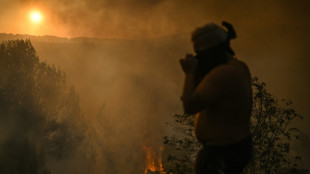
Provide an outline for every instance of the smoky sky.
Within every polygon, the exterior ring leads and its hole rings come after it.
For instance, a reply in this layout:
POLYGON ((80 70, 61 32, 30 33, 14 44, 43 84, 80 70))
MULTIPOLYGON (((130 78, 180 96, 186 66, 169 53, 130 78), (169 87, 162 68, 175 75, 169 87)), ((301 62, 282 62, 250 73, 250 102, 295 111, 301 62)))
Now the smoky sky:
POLYGON ((201 25, 207 22, 215 21, 228 20, 235 23, 240 22, 249 27, 248 29, 254 31, 258 28, 273 27, 279 25, 292 25, 299 27, 306 25, 309 26, 305 21, 310 16, 306 9, 309 9, 309 2, 305 0, 292 1, 284 0, 269 1, 265 0, 257 1, 247 1, 241 0, 233 1, 223 0, 219 1, 211 0, 207 1, 199 0, 190 1, 182 0, 120 0, 116 1, 108 0, 48 0, 20 0, 19 3, 24 6, 31 5, 37 5, 43 7, 49 14, 52 24, 65 27, 73 37, 84 36, 110 38, 145 38, 168 35, 177 34, 185 32, 189 32, 198 25, 201 25))

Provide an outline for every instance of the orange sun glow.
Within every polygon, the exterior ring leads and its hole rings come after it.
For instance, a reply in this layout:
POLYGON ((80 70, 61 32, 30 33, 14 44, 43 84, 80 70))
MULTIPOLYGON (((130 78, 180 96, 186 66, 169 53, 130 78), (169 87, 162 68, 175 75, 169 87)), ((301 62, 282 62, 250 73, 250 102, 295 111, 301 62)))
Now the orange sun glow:
POLYGON ((40 23, 41 22, 43 18, 42 14, 38 11, 32 11, 31 13, 30 11, 30 16, 29 16, 32 22, 36 23, 40 23))

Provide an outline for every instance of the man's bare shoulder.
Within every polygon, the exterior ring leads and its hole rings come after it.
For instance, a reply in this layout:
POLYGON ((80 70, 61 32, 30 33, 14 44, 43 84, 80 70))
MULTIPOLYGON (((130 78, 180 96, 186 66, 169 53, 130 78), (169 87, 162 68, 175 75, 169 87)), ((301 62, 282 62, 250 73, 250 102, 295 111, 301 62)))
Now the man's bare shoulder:
POLYGON ((243 62, 239 60, 233 60, 225 64, 221 65, 220 65, 212 70, 209 74, 211 76, 222 77, 239 78, 245 74, 243 73, 249 73, 248 66, 243 62))
POLYGON ((226 81, 231 80, 238 77, 238 71, 235 65, 231 64, 232 63, 228 63, 226 64, 220 65, 213 69, 206 77, 208 79, 214 81, 214 80, 219 81, 226 81))
POLYGON ((210 86, 211 85, 217 88, 225 88, 229 87, 231 88, 236 87, 240 84, 246 79, 249 79, 250 75, 247 66, 242 62, 237 60, 233 60, 233 61, 227 63, 219 66, 215 68, 207 75, 204 78, 201 82, 201 86, 202 88, 206 88, 210 86))

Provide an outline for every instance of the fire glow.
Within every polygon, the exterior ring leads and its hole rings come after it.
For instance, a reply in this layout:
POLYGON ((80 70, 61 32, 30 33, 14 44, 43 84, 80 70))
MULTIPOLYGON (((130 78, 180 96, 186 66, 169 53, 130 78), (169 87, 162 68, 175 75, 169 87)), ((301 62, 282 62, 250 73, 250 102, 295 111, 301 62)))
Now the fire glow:
POLYGON ((148 146, 143 146, 144 149, 146 154, 146 165, 145 169, 144 174, 167 174, 164 171, 162 164, 161 151, 162 153, 163 148, 160 148, 160 154, 156 154, 156 153, 152 147, 148 146))

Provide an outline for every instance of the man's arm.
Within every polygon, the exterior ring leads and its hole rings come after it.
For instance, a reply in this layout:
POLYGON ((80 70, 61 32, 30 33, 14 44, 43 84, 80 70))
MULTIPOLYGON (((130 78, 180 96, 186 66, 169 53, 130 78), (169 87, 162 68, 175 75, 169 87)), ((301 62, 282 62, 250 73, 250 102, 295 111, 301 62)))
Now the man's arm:
POLYGON ((193 113, 192 110, 191 96, 197 85, 197 73, 196 75, 198 63, 196 58, 191 54, 187 54, 185 58, 180 60, 180 63, 183 70, 185 74, 185 79, 184 83, 183 92, 181 98, 183 104, 184 112, 187 113, 193 113))
POLYGON ((212 107, 226 96, 227 96, 234 87, 237 81, 236 74, 234 70, 231 66, 227 65, 222 65, 217 67, 204 77, 197 87, 195 87, 195 75, 191 73, 186 73, 184 86, 183 93, 183 106, 185 113, 193 114, 201 111, 208 108, 212 107))
POLYGON ((201 110, 203 106, 201 101, 199 101, 199 98, 195 99, 193 99, 193 95, 192 95, 195 90, 197 86, 196 81, 197 83, 197 75, 193 72, 189 73, 187 73, 185 74, 185 78, 183 90, 182 99, 184 111, 186 113, 193 114, 197 112, 195 111, 201 110))

